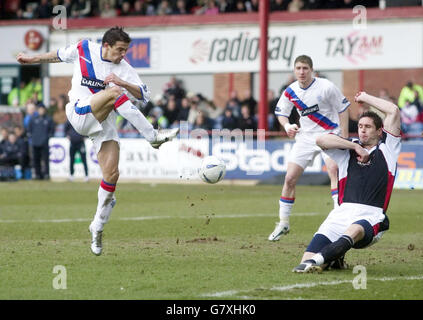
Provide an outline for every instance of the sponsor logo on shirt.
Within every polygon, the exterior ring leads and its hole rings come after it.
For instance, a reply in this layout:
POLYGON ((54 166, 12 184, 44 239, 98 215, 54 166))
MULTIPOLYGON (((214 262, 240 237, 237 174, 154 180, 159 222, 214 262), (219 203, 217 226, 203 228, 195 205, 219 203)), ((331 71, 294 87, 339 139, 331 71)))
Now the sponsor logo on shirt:
POLYGON ((95 89, 105 89, 106 86, 102 80, 92 79, 86 77, 82 77, 81 82, 81 86, 84 86, 95 89))
POLYGON ((319 107, 316 103, 316 105, 310 107, 302 110, 301 112, 301 116, 306 116, 315 112, 319 111, 319 107))

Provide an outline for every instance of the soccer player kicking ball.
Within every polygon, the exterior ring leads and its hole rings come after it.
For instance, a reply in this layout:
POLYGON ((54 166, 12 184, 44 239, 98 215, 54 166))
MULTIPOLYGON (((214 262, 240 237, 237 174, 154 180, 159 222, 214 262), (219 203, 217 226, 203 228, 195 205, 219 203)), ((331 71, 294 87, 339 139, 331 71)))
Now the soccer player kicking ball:
POLYGON ((290 138, 295 138, 295 142, 288 158, 288 165, 279 203, 279 219, 274 230, 268 237, 268 241, 277 241, 283 235, 288 233, 290 229, 289 222, 291 211, 295 201, 295 189, 297 181, 307 167, 312 164, 315 157, 321 153, 326 164, 331 182, 331 193, 335 208, 338 204, 337 175, 337 164, 325 154, 316 144, 315 140, 317 135, 324 133, 331 133, 340 134, 344 137, 348 138, 348 107, 350 103, 333 83, 326 79, 313 76, 313 63, 311 58, 305 55, 296 57, 294 64, 294 73, 297 80, 286 88, 278 101, 275 111, 276 116, 290 138), (295 124, 290 124, 288 119, 294 106, 300 117, 300 128, 295 124))
POLYGON ((69 102, 66 106, 66 114, 70 123, 78 133, 91 139, 96 150, 98 160, 103 176, 98 192, 98 204, 94 218, 89 227, 92 237, 91 250, 96 255, 100 255, 102 251, 102 233, 104 226, 108 221, 116 201, 114 194, 119 176, 119 139, 116 124, 117 112, 126 119, 149 141, 153 148, 159 148, 161 144, 174 138, 179 132, 178 128, 167 130, 155 130, 151 124, 131 101, 129 97, 140 100, 144 104, 148 102, 150 93, 146 85, 141 81, 136 72, 124 59, 131 41, 129 36, 121 27, 114 27, 105 32, 101 44, 86 40, 82 40, 75 44, 48 53, 30 56, 20 52, 17 57, 17 61, 22 64, 53 63, 64 62, 73 64, 72 88, 69 92, 69 102))
POLYGON ((332 210, 313 237, 305 252, 299 265, 293 269, 293 272, 319 272, 329 265, 343 259, 346 252, 352 248, 358 249, 367 247, 379 240, 384 232, 389 229, 389 222, 386 212, 393 187, 396 172, 397 162, 401 147, 400 130, 400 112, 398 107, 390 102, 370 95, 364 92, 359 92, 355 97, 356 102, 369 104, 385 114, 384 121, 377 113, 370 111, 365 112, 359 117, 358 128, 358 140, 347 140, 333 134, 320 135, 315 142, 339 165, 339 207, 332 210))

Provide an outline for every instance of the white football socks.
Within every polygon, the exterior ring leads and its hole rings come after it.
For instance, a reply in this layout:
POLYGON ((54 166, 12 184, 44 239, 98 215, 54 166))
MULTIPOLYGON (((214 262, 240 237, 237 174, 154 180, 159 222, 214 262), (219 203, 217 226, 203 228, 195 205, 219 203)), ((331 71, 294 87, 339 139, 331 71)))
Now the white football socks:
POLYGON ((291 212, 295 199, 296 198, 292 198, 280 197, 279 204, 279 212, 280 222, 283 223, 289 224, 289 219, 291 212))
POLYGON ((155 140, 158 131, 154 129, 153 126, 139 110, 129 99, 126 94, 122 94, 116 101, 114 104, 115 105, 114 109, 122 116, 127 120, 143 135, 146 140, 150 142, 155 140))
POLYGON ((105 225, 108 221, 110 217, 114 204, 112 204, 113 197, 116 185, 107 183, 103 179, 98 190, 98 203, 97 208, 92 224, 93 228, 97 231, 102 231, 105 225))

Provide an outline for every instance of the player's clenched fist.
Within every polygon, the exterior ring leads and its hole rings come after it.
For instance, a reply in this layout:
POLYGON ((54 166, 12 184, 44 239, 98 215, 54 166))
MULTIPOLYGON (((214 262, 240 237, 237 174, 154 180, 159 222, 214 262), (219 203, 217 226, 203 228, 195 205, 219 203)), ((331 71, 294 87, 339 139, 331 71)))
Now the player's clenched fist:
POLYGON ((30 64, 34 62, 34 58, 21 52, 17 55, 16 60, 21 64, 30 64))
POLYGON ((123 80, 116 75, 117 74, 111 73, 105 78, 104 82, 105 84, 114 83, 114 84, 119 86, 123 86, 124 84, 123 80))
POLYGON ((365 97, 367 94, 366 92, 362 91, 363 92, 358 92, 355 96, 354 101, 355 99, 355 102, 359 103, 363 103, 365 99, 365 97))
POLYGON ((288 136, 288 137, 292 138, 296 137, 295 136, 299 131, 299 129, 297 125, 295 124, 290 124, 288 123, 284 125, 284 128, 288 136))

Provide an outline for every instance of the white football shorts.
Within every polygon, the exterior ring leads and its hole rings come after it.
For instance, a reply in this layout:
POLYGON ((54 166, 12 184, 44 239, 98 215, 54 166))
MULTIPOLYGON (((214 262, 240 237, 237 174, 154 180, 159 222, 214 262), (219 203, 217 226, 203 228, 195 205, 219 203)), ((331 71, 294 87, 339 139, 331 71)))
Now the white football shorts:
POLYGON ((322 133, 315 134, 303 133, 300 131, 295 138, 295 142, 289 154, 288 158, 288 162, 292 162, 300 166, 304 169, 312 164, 316 156, 321 153, 324 161, 329 157, 316 143, 316 137, 322 133))
POLYGON ((91 96, 80 100, 69 102, 66 106, 66 114, 69 121, 76 131, 83 136, 88 136, 93 142, 97 154, 100 150, 102 142, 112 140, 119 142, 119 138, 116 126, 116 119, 117 117, 115 112, 111 112, 107 118, 101 123, 96 119, 92 113, 90 104, 91 96))
MULTIPOLYGON (((378 208, 362 204, 352 203, 342 203, 341 205, 331 211, 328 216, 320 226, 316 234, 322 234, 328 238, 332 242, 337 240, 345 233, 349 226, 358 221, 365 220, 373 227, 382 222, 385 218, 382 208, 378 208)), ((383 233, 383 231, 377 234, 374 238, 374 242, 380 239, 383 233)))

